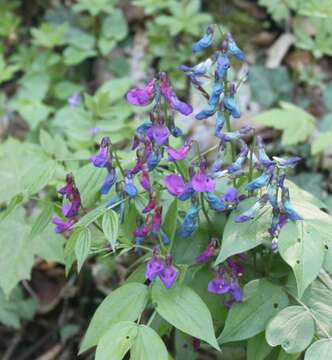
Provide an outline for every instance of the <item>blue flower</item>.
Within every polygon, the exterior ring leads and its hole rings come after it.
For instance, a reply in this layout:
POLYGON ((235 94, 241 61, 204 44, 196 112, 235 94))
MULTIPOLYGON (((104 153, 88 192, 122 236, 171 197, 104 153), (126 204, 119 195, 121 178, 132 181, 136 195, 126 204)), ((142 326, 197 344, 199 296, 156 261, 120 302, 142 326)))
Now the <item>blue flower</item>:
POLYGON ((246 60, 245 59, 245 55, 244 52, 240 50, 230 32, 226 35, 226 37, 228 44, 228 52, 239 60, 242 61, 246 60))
POLYGON ((271 178, 274 168, 274 166, 272 165, 258 177, 253 180, 250 182, 245 186, 245 190, 250 192, 261 188, 267 185, 269 182, 271 178))
POLYGON ((179 70, 184 71, 186 74, 190 79, 193 84, 198 86, 202 84, 202 82, 197 78, 204 76, 209 69, 213 64, 216 61, 212 58, 209 58, 204 61, 192 67, 187 66, 185 65, 181 65, 179 66, 179 70))
POLYGON ((103 184, 100 190, 100 193, 103 195, 108 194, 108 193, 117 180, 117 176, 115 168, 111 168, 110 172, 108 174, 105 179, 103 184))
POLYGON ((235 173, 241 170, 243 165, 247 158, 249 151, 249 149, 245 142, 241 139, 239 139, 239 142, 241 147, 241 151, 237 158, 235 160, 228 168, 228 173, 235 173))
POLYGON ((226 96, 223 101, 224 105, 225 109, 226 108, 233 118, 240 118, 241 116, 240 110, 237 107, 234 94, 229 94, 231 95, 226 96))
POLYGON ((259 209, 260 209, 266 204, 267 200, 267 196, 265 193, 255 204, 246 211, 240 215, 235 218, 235 222, 238 223, 246 222, 247 221, 254 218, 256 215, 259 209))
POLYGON ((220 212, 225 211, 227 208, 226 204, 217 196, 212 193, 208 192, 204 194, 205 198, 207 201, 211 209, 216 210, 214 211, 220 212))
POLYGON ((260 164, 267 168, 268 167, 276 163, 270 159, 266 153, 264 146, 264 144, 261 136, 257 136, 256 138, 256 142, 258 149, 258 157, 260 164))
POLYGON ((295 211, 290 202, 290 200, 289 191, 287 187, 283 187, 282 190, 282 194, 281 199, 282 207, 286 214, 289 219, 293 221, 302 220, 304 219, 295 211))
POLYGON ((192 205, 189 209, 187 213, 179 230, 179 235, 184 238, 190 237, 196 230, 198 228, 199 220, 199 210, 198 206, 194 205, 192 205))
POLYGON ((206 32, 202 38, 198 41, 192 45, 192 50, 194 53, 199 52, 207 48, 212 44, 214 36, 214 30, 212 26, 208 26, 206 32))
POLYGON ((252 128, 249 126, 246 126, 242 127, 238 130, 234 132, 228 132, 222 133, 222 132, 217 135, 216 136, 222 140, 228 142, 228 141, 232 141, 240 139, 242 135, 247 134, 252 128))
POLYGON ((124 191, 128 196, 130 198, 135 198, 137 196, 138 192, 138 191, 131 178, 126 177, 125 180, 124 191))
POLYGON ((230 62, 228 58, 225 54, 220 53, 218 56, 217 60, 217 64, 216 71, 219 77, 222 78, 224 77, 227 71, 230 67, 230 62))
POLYGON ((218 137, 219 135, 219 134, 223 128, 225 123, 225 119, 224 114, 222 111, 218 111, 215 124, 215 136, 218 137))

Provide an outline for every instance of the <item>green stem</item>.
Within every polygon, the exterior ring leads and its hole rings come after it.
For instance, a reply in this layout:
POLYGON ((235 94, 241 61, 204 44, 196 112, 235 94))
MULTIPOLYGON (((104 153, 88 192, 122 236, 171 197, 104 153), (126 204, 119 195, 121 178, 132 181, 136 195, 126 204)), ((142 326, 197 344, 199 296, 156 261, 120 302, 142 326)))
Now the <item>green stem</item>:
POLYGON ((209 226, 209 229, 211 233, 214 232, 214 227, 212 222, 208 214, 208 212, 205 206, 205 202, 203 193, 200 193, 200 199, 202 210, 203 213, 206 219, 209 226))
POLYGON ((250 154, 249 161, 250 161, 249 166, 249 182, 252 181, 253 175, 253 158, 254 150, 256 142, 256 133, 254 132, 253 138, 250 150, 250 154))
POLYGON ((150 326, 155 317, 157 313, 156 310, 154 310, 149 319, 146 325, 146 326, 150 326))
POLYGON ((119 169, 123 177, 124 178, 125 178, 125 174, 124 169, 123 169, 118 157, 117 152, 114 150, 111 151, 115 158, 115 163, 116 161, 117 166, 119 169))

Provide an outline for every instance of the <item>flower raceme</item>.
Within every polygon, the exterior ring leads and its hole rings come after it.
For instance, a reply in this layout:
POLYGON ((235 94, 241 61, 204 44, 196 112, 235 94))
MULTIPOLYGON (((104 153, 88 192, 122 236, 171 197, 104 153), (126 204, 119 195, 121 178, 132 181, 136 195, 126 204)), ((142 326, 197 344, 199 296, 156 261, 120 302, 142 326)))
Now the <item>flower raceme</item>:
MULTIPOLYGON (((209 56, 196 65, 180 65, 179 70, 183 71, 193 85, 207 101, 197 112, 191 105, 179 99, 166 73, 161 72, 144 86, 131 89, 126 96, 127 101, 134 106, 144 107, 151 105, 149 118, 137 127, 132 141, 133 161, 130 167, 123 169, 117 155, 117 150, 108 137, 102 137, 97 153, 90 158, 91 164, 105 172, 105 179, 100 191, 101 198, 112 195, 106 206, 119 213, 121 225, 127 221, 125 207, 135 206, 136 200, 143 199, 133 233, 133 246, 138 254, 149 246, 154 248, 152 256, 146 265, 145 278, 152 283, 158 276, 166 288, 170 288, 179 276, 171 255, 173 242, 182 238, 189 243, 204 220, 210 225, 219 212, 226 216, 246 198, 254 198, 256 203, 235 218, 236 224, 254 220, 262 208, 272 207, 272 214, 270 231, 272 251, 278 251, 277 238, 286 222, 300 220, 301 216, 293 208, 290 194, 285 182, 285 171, 300 161, 298 157, 287 158, 269 157, 266 152, 263 139, 258 135, 250 149, 245 139, 253 135, 252 127, 244 126, 232 131, 232 125, 241 115, 236 98, 239 85, 228 82, 227 75, 233 58, 244 62, 245 55, 235 42, 231 34, 226 34, 220 44, 213 51, 215 27, 210 25, 200 40, 193 44, 192 51, 202 53, 209 48, 209 56), (191 113, 199 122, 213 117, 215 122, 213 131, 219 145, 213 164, 209 164, 202 154, 194 154, 192 136, 185 139, 179 146, 179 138, 183 136, 182 131, 176 126, 173 115, 174 111, 188 117, 191 113), (175 221, 174 239, 170 238, 165 225, 166 196, 178 198, 181 210, 175 221), (205 83, 211 79, 212 84, 210 92, 205 90, 205 83), (231 157, 226 156, 231 148, 231 157)), ((244 256, 238 255, 227 260, 217 268, 216 275, 206 286, 209 292, 226 296, 224 304, 229 306, 242 300, 241 284, 245 266, 244 256)), ((65 219, 53 218, 56 233, 69 231, 77 220, 79 211, 82 206, 80 195, 72 176, 67 176, 66 185, 58 191, 68 202, 62 208, 65 219)), ((221 235, 209 226, 205 250, 195 258, 197 264, 212 262, 219 248, 221 235)))

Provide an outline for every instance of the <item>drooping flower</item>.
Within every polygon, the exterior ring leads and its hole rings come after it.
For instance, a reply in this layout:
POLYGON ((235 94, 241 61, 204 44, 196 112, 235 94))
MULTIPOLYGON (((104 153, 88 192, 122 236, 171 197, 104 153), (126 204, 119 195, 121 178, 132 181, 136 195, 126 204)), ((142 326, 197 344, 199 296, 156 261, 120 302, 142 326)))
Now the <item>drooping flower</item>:
POLYGON ((129 174, 125 177, 124 182, 125 182, 124 187, 124 191, 128 196, 130 198, 134 198, 137 196, 138 192, 138 191, 135 185, 134 184, 130 174, 129 174))
POLYGON ((201 85, 202 83, 198 78, 202 77, 204 76, 215 61, 213 58, 209 58, 204 61, 192 67, 187 66, 185 65, 181 65, 179 66, 179 70, 184 71, 194 85, 201 85))
POLYGON ((242 135, 246 134, 253 129, 249 126, 243 126, 245 127, 241 127, 239 130, 232 132, 221 132, 216 134, 217 137, 221 140, 227 142, 236 140, 240 139, 242 135))
POLYGON ((152 102, 155 96, 156 90, 155 92, 155 87, 156 79, 153 79, 148 82, 146 86, 142 88, 134 88, 130 90, 127 94, 127 101, 131 104, 137 106, 146 106, 152 102))
POLYGON ((241 170, 243 165, 245 162, 247 158, 249 151, 249 149, 246 143, 241 139, 239 139, 238 142, 240 143, 241 151, 240 153, 232 164, 228 167, 227 171, 232 174, 233 173, 235 173, 241 170))
POLYGON ((209 47, 213 42, 214 34, 214 30, 212 26, 208 26, 206 32, 202 38, 192 45, 192 50, 194 53, 199 52, 209 47))
POLYGON ((66 222, 61 219, 57 217, 55 217, 52 219, 52 223, 56 226, 54 230, 57 233, 62 233, 67 231, 71 229, 75 222, 75 219, 73 218, 68 219, 66 222))
POLYGON ((282 158, 274 156, 273 157, 273 158, 276 162, 279 168, 291 168, 296 166, 298 162, 302 160, 302 158, 297 156, 292 157, 288 158, 282 158))
POLYGON ((291 204, 290 200, 289 191, 287 187, 282 187, 282 191, 281 198, 282 207, 288 218, 293 221, 302 220, 304 219, 295 211, 295 210, 291 204))
POLYGON ((183 180, 181 176, 174 174, 169 174, 171 175, 167 175, 164 180, 164 183, 169 193, 174 196, 178 196, 184 192, 186 188, 186 185, 183 180))
POLYGON ((230 113, 233 118, 239 118, 241 117, 241 113, 236 104, 234 91, 233 93, 232 90, 229 95, 224 97, 223 103, 226 110, 230 113))
POLYGON ((159 232, 161 228, 162 216, 162 208, 163 207, 159 206, 155 208, 154 216, 153 217, 152 224, 153 230, 159 232))
POLYGON ((215 125, 215 131, 214 133, 216 137, 219 137, 220 133, 223 128, 225 123, 225 119, 223 111, 218 111, 216 118, 215 125))
POLYGON ((78 213, 81 205, 81 200, 80 195, 77 190, 74 195, 71 196, 70 203, 67 203, 62 206, 62 211, 65 217, 67 218, 71 218, 77 216, 78 213))
POLYGON ((161 274, 165 267, 165 263, 160 257, 160 253, 158 248, 153 249, 153 255, 151 259, 148 262, 146 266, 145 278, 151 281, 151 282, 155 280, 155 278, 161 274))
POLYGON ((183 114, 183 115, 187 115, 191 114, 193 110, 192 106, 178 99, 178 98, 167 77, 166 73, 162 72, 159 74, 160 84, 160 90, 165 99, 171 108, 183 114))
POLYGON ((109 153, 109 151, 110 141, 108 137, 103 137, 100 144, 100 147, 96 155, 92 156, 90 159, 94 166, 100 168, 109 166, 110 163, 111 165, 111 157, 109 153))
POLYGON ((217 64, 216 71, 218 75, 220 78, 224 78, 224 77, 226 73, 230 67, 230 63, 229 59, 226 54, 219 53, 217 60, 217 64))
POLYGON ((197 205, 192 205, 189 209, 187 213, 179 230, 179 235, 184 238, 190 237, 196 230, 198 228, 199 220, 199 209, 197 205))
POLYGON ((190 138, 185 141, 185 142, 179 149, 175 149, 169 146, 165 148, 169 156, 169 161, 175 161, 184 160, 187 156, 192 144, 192 139, 190 138))
POLYGON ((226 36, 227 41, 228 45, 228 52, 239 60, 242 61, 246 60, 245 59, 245 55, 243 51, 241 50, 240 50, 230 32, 226 36))
POLYGON ((171 288, 175 281, 177 276, 178 271, 177 270, 172 264, 172 257, 171 255, 167 255, 165 261, 165 266, 161 273, 160 272, 159 276, 162 282, 167 289, 171 288))
POLYGON ((247 221, 254 218, 258 211, 260 209, 265 205, 268 200, 267 195, 268 194, 264 194, 255 204, 243 213, 235 218, 235 222, 238 223, 246 222, 247 221))
POLYGON ((66 185, 59 189, 58 192, 59 193, 62 195, 66 196, 67 198, 74 194, 76 187, 74 181, 73 175, 71 174, 67 174, 66 177, 66 185))
POLYGON ((146 165, 144 165, 141 173, 139 179, 140 183, 142 186, 146 191, 150 191, 151 189, 151 184, 148 169, 146 165))
POLYGON ((169 129, 165 126, 158 124, 156 124, 154 125, 148 129, 147 134, 151 140, 152 140, 159 146, 160 146, 166 143, 170 135, 170 133, 169 129))
POLYGON ((147 213, 154 209, 157 205, 156 195, 153 191, 152 193, 149 193, 149 199, 148 203, 142 211, 143 214, 147 213))
POLYGON ((185 201, 189 199, 194 195, 195 191, 192 186, 191 184, 187 184, 184 191, 178 196, 179 200, 181 201, 185 201))
POLYGON ((148 167, 148 170, 151 171, 155 169, 158 165, 160 162, 162 158, 162 156, 161 152, 157 151, 153 151, 155 152, 152 152, 147 156, 146 163, 148 167))
POLYGON ((272 165, 258 177, 254 179, 245 186, 245 190, 250 192, 261 188, 267 185, 269 182, 271 178, 272 174, 274 170, 274 166, 272 165))
POLYGON ((257 136, 256 138, 256 142, 258 149, 258 157, 259 163, 263 165, 263 167, 267 168, 276 163, 270 159, 266 153, 263 141, 261 136, 257 136))
POLYGON ((226 210, 227 208, 226 204, 225 203, 221 198, 212 193, 208 192, 205 193, 205 198, 208 203, 210 208, 218 212, 222 212, 226 210))
POLYGON ((104 195, 108 194, 108 193, 117 180, 117 176, 115 168, 111 168, 108 174, 105 179, 100 191, 101 194, 104 195))
POLYGON ((214 255, 216 244, 216 240, 214 239, 212 239, 209 243, 207 247, 203 252, 203 253, 196 257, 196 262, 200 264, 209 261, 214 255))
POLYGON ((238 204, 239 200, 238 192, 236 188, 232 187, 229 187, 222 196, 221 199, 222 200, 227 203, 232 205, 233 204, 238 204))
POLYGON ((277 189, 278 185, 277 178, 274 174, 271 178, 267 192, 269 202, 273 208, 278 208, 277 189))

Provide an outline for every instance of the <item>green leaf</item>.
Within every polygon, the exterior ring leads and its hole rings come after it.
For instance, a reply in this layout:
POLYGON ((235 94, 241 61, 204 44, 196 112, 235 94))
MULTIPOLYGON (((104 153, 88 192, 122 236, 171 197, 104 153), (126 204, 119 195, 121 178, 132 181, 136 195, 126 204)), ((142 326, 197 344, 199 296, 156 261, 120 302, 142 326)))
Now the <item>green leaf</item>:
POLYGON ((264 279, 253 280, 244 287, 244 293, 243 302, 234 304, 230 310, 222 333, 221 334, 219 339, 222 344, 228 342, 242 340, 252 337, 265 330, 267 324, 269 320, 288 304, 288 298, 280 286, 275 285, 264 279))
POLYGON ((329 132, 321 133, 320 133, 318 137, 313 141, 311 150, 313 155, 316 155, 325 150, 329 150, 331 149, 332 137, 332 131, 327 131, 329 132))
POLYGON ((175 198, 169 207, 167 213, 166 213, 162 228, 168 237, 171 243, 173 241, 176 230, 177 223, 178 205, 178 200, 176 199, 175 198))
POLYGON ((116 249, 116 243, 118 238, 120 221, 119 220, 119 216, 116 212, 112 210, 108 210, 103 216, 102 223, 102 228, 105 235, 112 247, 112 249, 116 249))
POLYGON ((223 235, 222 247, 216 261, 216 265, 222 262, 231 256, 251 249, 261 244, 266 240, 270 238, 270 234, 267 232, 271 224, 271 210, 267 207, 263 207, 258 213, 255 219, 242 223, 236 223, 234 219, 253 205, 256 200, 249 199, 240 203, 237 209, 233 210, 227 221, 223 235))
POLYGON ((74 224, 73 228, 87 227, 92 223, 98 219, 100 217, 107 211, 108 211, 105 204, 103 204, 98 207, 90 211, 82 217, 80 219, 77 223, 74 224))
POLYGON ((44 163, 39 164, 31 168, 31 170, 27 173, 24 181, 25 185, 25 190, 29 195, 33 195, 41 190, 53 180, 54 176, 57 166, 57 161, 50 160, 44 163))
POLYGON ((313 132, 315 128, 315 121, 313 116, 297 106, 284 102, 280 102, 281 109, 274 109, 263 112, 255 116, 255 120, 267 126, 283 131, 282 140, 282 145, 291 145, 298 144, 305 141, 313 132))
POLYGON ((123 321, 116 324, 111 325, 109 330, 103 335, 98 344, 96 351, 96 360, 108 360, 112 358, 112 360, 122 360, 131 347, 132 347, 138 332, 138 328, 136 323, 128 321, 123 321))
POLYGON ((73 230, 69 238, 66 243, 64 251, 65 274, 67 277, 68 275, 70 270, 76 258, 75 256, 75 252, 76 242, 79 235, 81 231, 81 228, 80 228, 73 230))
POLYGON ((115 290, 103 300, 103 301, 97 309, 90 323, 80 348, 80 353, 81 353, 94 346, 98 343, 101 338, 113 324, 126 320, 131 321, 135 321, 140 315, 144 309, 147 303, 149 294, 147 286, 139 283, 129 283, 122 286, 115 290))
POLYGON ((138 330, 137 336, 134 342, 133 346, 131 350, 131 360, 156 360, 156 356, 158 353, 158 360, 168 360, 168 352, 165 345, 159 335, 151 328, 147 326, 143 325, 139 325, 138 330))
POLYGON ((280 255, 292 268, 296 278, 299 296, 301 297, 304 291, 308 286, 317 276, 323 264, 325 254, 323 242, 320 240, 321 236, 320 225, 312 221, 298 221, 296 222, 289 222, 282 230, 279 236, 279 240, 278 244, 280 255))
POLYGON ((156 306, 156 310, 160 316, 178 329, 188 334, 205 341, 218 350, 220 350, 215 337, 211 314, 210 313, 206 305, 202 300, 191 288, 177 284, 173 285, 171 289, 166 289, 158 278, 154 283, 152 289, 152 299, 156 306))
POLYGON ((96 56, 96 51, 92 49, 88 50, 81 49, 73 46, 68 46, 63 53, 64 59, 64 64, 70 66, 77 65, 84 61, 85 59, 96 56))
POLYGON ((302 352, 312 341, 315 331, 315 323, 310 313, 302 306, 289 306, 278 313, 270 322, 267 327, 266 334, 266 341, 272 346, 280 345, 288 353, 293 353, 302 352))
POLYGON ((281 348, 279 353, 278 356, 277 360, 295 360, 299 359, 301 354, 297 353, 293 354, 295 353, 289 354, 287 353, 281 348))
POLYGON ((323 339, 313 343, 307 350, 305 354, 304 360, 320 360, 332 358, 332 340, 330 339, 323 339))
POLYGON ((82 228, 77 238, 75 245, 75 256, 76 254, 78 273, 89 254, 91 247, 91 233, 89 229, 87 228, 82 228))
POLYGON ((31 229, 30 233, 30 237, 33 238, 41 234, 50 223, 52 218, 54 209, 52 204, 48 204, 50 205, 45 206, 33 223, 31 229))
POLYGON ((272 349, 267 343, 265 337, 265 333, 263 332, 253 337, 248 340, 247 347, 247 360, 264 360, 267 356, 272 350, 272 349))

